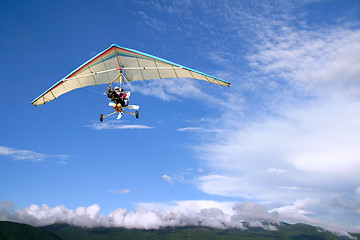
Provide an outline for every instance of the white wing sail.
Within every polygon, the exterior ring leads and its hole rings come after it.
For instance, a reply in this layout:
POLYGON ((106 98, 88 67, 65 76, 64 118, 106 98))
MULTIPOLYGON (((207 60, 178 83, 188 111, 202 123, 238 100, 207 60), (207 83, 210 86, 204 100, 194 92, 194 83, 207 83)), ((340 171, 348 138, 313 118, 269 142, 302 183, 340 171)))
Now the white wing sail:
POLYGON ((98 54, 65 77, 50 88, 38 97, 31 103, 34 105, 41 105, 57 98, 61 95, 75 89, 93 85, 108 84, 112 83, 114 79, 118 76, 120 70, 125 74, 127 81, 132 81, 169 78, 189 78, 202 80, 217 84, 224 86, 229 86, 230 83, 220 79, 187 67, 144 53, 134 50, 126 48, 113 44, 109 48, 98 54))

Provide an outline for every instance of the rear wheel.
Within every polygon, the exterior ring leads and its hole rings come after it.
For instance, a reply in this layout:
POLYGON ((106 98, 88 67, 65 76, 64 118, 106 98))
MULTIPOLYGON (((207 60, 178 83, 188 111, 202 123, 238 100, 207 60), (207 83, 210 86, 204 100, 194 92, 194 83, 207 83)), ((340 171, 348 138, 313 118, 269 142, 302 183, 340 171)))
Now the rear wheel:
POLYGON ((135 113, 136 118, 138 119, 139 117, 139 112, 137 110, 135 113))
POLYGON ((100 114, 100 122, 103 122, 103 114, 100 114))

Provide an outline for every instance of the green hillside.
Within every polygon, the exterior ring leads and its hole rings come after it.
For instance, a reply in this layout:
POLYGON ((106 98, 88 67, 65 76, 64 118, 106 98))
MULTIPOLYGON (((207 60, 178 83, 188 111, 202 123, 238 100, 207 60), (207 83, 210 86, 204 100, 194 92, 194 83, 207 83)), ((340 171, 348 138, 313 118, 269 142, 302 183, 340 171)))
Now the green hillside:
MULTIPOLYGON (((249 228, 248 230, 232 229, 222 230, 203 227, 188 227, 166 228, 155 230, 142 230, 136 229, 114 228, 96 227, 98 228, 85 228, 77 227, 65 224, 56 224, 39 228, 36 228, 28 225, 10 222, 0 222, 0 240, 74 240, 132 240, 136 239, 157 240, 244 240, 276 240, 280 239, 285 240, 326 240, 339 239, 344 240, 349 238, 340 237, 313 226, 302 224, 282 224, 277 226, 278 231, 270 231, 259 228, 249 228)), ((354 234, 355 237, 359 237, 359 234, 354 234)))
POLYGON ((269 240, 273 239, 276 240, 280 239, 287 240, 329 240, 348 239, 346 238, 341 238, 331 233, 322 230, 322 229, 308 225, 302 224, 294 224, 296 225, 285 224, 277 225, 278 231, 270 231, 259 228, 251 228, 248 230, 232 229, 222 230, 203 227, 188 227, 164 228, 157 230, 143 230, 119 228, 106 228, 102 227, 98 228, 81 228, 63 224, 50 225, 42 228, 59 236, 64 240, 76 239, 99 240, 113 240, 117 239, 126 240, 140 239, 153 240, 187 240, 189 239, 196 240, 269 240))
POLYGON ((40 228, 33 227, 29 225, 11 222, 4 221, 0 221, 0 240, 57 240, 61 239, 61 238, 52 233, 49 232, 40 228))

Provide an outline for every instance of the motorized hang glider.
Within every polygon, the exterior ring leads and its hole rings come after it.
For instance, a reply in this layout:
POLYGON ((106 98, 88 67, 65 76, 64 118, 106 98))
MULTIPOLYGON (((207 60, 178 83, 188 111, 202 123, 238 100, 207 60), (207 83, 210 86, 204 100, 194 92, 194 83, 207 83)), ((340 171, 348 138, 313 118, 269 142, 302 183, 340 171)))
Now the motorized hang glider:
MULTIPOLYGON (((173 78, 186 78, 203 80, 223 86, 230 86, 230 83, 218 78, 178 64, 135 50, 123 47, 113 44, 108 48, 95 56, 86 62, 62 79, 56 83, 37 98, 31 102, 35 106, 44 104, 59 97, 61 95, 75 89, 93 85, 108 84, 110 86, 118 80, 120 83, 120 88, 122 83, 129 83, 133 93, 133 90, 129 82, 134 81, 154 79, 173 78)), ((119 112, 119 119, 123 111, 125 112, 123 107, 117 107, 117 104, 108 104, 114 107, 115 113, 119 112)), ((137 110, 139 107, 135 105, 128 105, 127 108, 137 110)), ((100 120, 113 114, 113 113, 105 116, 101 115, 100 120)), ((134 115, 138 118, 138 112, 134 113, 126 112, 134 115)))

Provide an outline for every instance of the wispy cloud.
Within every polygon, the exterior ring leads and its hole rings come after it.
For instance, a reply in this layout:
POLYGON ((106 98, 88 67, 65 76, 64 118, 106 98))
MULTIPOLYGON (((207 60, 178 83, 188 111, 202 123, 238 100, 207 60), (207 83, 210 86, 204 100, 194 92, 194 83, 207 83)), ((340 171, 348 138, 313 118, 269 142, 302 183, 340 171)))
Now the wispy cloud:
POLYGON ((147 25, 147 26, 152 28, 158 31, 164 31, 165 28, 166 30, 166 23, 163 21, 155 17, 150 16, 146 13, 143 11, 138 11, 137 13, 140 18, 141 16, 142 22, 143 23, 147 25))
POLYGON ((269 168, 267 171, 270 173, 278 174, 280 173, 284 173, 287 171, 284 169, 279 169, 273 168, 269 168))
POLYGON ((204 170, 200 168, 196 170, 191 168, 188 168, 184 169, 179 169, 176 171, 170 171, 162 176, 162 179, 172 185, 176 182, 181 183, 187 183, 191 182, 193 178, 197 176, 197 174, 205 172, 204 171, 204 170))
POLYGON ((62 160, 61 161, 57 161, 57 164, 62 165, 67 165, 67 162, 62 160))
POLYGON ((220 132, 223 130, 217 129, 206 129, 202 127, 184 127, 186 128, 181 128, 177 129, 177 131, 184 132, 220 132))
POLYGON ((360 197, 360 186, 356 187, 355 191, 358 196, 360 197))
POLYGON ((8 157, 16 160, 23 161, 39 162, 44 161, 47 159, 60 159, 60 162, 65 163, 65 161, 64 160, 69 158, 69 156, 64 154, 53 154, 55 155, 40 153, 30 150, 20 150, 3 146, 0 146, 0 155, 8 157))
POLYGON ((319 88, 339 88, 354 93, 359 92, 359 85, 355 83, 359 80, 360 71, 358 67, 360 63, 360 56, 356 53, 360 52, 360 30, 354 30, 338 27, 317 31, 304 30, 298 31, 291 29, 286 29, 286 34, 282 34, 263 44, 257 46, 258 51, 248 56, 251 66, 260 72, 266 74, 275 74, 291 83, 298 85, 303 89, 311 88, 319 90, 319 88))
POLYGON ((129 194, 131 192, 130 189, 124 189, 122 190, 109 190, 109 193, 118 194, 129 194))
POLYGON ((189 99, 194 99, 202 101, 209 103, 218 103, 216 104, 222 106, 226 105, 225 101, 216 97, 212 94, 208 93, 203 89, 198 81, 201 80, 185 79, 180 78, 178 79, 168 79, 150 80, 142 83, 136 86, 137 90, 143 94, 146 95, 159 98, 165 101, 182 101, 184 98, 189 99))
POLYGON ((97 130, 118 130, 137 129, 152 129, 153 127, 148 126, 144 125, 140 125, 132 124, 131 125, 127 124, 122 124, 121 122, 117 121, 107 121, 109 122, 97 123, 93 123, 86 126, 97 130))
POLYGON ((162 176, 162 178, 163 180, 171 184, 171 186, 174 182, 174 181, 169 175, 165 174, 162 176))

